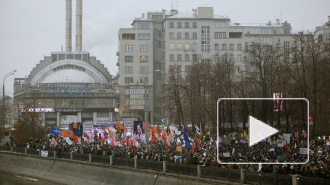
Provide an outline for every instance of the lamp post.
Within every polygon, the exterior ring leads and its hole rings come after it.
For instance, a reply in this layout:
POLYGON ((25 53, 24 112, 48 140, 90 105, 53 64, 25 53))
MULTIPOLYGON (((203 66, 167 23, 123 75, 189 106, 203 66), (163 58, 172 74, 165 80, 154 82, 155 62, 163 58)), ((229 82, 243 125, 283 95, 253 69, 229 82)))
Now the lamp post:
MULTIPOLYGON (((148 150, 148 131, 147 122, 148 124, 147 115, 148 117, 147 112, 148 114, 147 109, 147 99, 148 95, 147 94, 147 89, 145 85, 144 96, 144 108, 145 116, 144 114, 145 119, 144 117, 145 121, 145 150, 148 150)), ((160 70, 155 70, 151 73, 156 72, 160 72, 160 70)))
POLYGON ((6 78, 14 74, 17 70, 13 70, 15 71, 12 71, 6 74, 3 80, 3 95, 2 104, 3 102, 2 109, 2 123, 3 135, 2 135, 4 138, 4 130, 5 126, 4 128, 5 123, 4 125, 5 119, 5 82, 6 78))

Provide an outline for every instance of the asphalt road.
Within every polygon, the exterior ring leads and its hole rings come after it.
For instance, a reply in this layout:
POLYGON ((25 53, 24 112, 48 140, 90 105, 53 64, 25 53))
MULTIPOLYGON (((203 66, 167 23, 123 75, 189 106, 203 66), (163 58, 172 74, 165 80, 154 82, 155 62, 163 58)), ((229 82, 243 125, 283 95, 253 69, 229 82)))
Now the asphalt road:
POLYGON ((0 185, 57 185, 60 183, 48 181, 47 180, 39 179, 31 177, 27 177, 27 176, 13 174, 1 171, 0 172, 0 185))

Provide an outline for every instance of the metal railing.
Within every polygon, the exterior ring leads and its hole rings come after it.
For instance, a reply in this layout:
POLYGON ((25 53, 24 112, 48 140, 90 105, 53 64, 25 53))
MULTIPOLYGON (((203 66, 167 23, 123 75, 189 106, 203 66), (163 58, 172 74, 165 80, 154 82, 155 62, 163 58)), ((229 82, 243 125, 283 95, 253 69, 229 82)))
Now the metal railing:
MULTIPOLYGON (((121 166, 158 171, 162 171, 164 173, 170 173, 181 174, 200 177, 225 180, 250 184, 269 185, 308 185, 312 184, 319 185, 326 185, 330 184, 329 180, 325 179, 295 175, 295 176, 277 174, 267 173, 260 173, 251 171, 204 166, 180 163, 150 160, 146 160, 124 157, 115 157, 107 155, 86 154, 80 153, 66 152, 55 150, 49 150, 47 157, 52 158, 56 158, 91 162, 121 166)), ((41 150, 37 149, 16 147, 0 146, 0 151, 28 154, 36 156, 41 156, 41 150)))

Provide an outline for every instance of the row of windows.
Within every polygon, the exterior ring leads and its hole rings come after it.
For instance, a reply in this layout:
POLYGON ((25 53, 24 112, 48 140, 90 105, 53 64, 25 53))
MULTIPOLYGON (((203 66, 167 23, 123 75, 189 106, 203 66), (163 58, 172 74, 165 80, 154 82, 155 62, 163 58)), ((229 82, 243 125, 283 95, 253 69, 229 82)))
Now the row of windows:
MULTIPOLYGON (((221 46, 221 50, 227 50, 227 44, 222 44, 221 46)), ((230 44, 229 46, 229 50, 235 50, 235 45, 234 44, 230 44)), ((220 50, 220 44, 215 44, 215 50, 220 50)), ((242 44, 237 44, 237 50, 242 50, 242 44)))
MULTIPOLYGON (((125 73, 129 74, 133 73, 133 66, 125 66, 125 73)), ((148 73, 148 66, 140 66, 140 73, 143 74, 148 73)))
MULTIPOLYGON (((183 61, 183 58, 182 58, 184 55, 184 61, 189 61, 190 59, 190 55, 188 54, 183 54, 185 55, 179 54, 177 54, 175 59, 175 55, 174 54, 170 54, 169 57, 170 61, 183 61)), ((237 61, 242 61, 242 56, 243 55, 239 54, 237 56, 237 61)), ((235 55, 233 54, 231 54, 230 57, 231 60, 235 60, 235 55)), ((218 60, 219 59, 217 54, 216 56, 215 54, 215 56, 214 60, 218 60)), ((193 56, 194 58, 194 55, 193 56)))
MULTIPOLYGON (((140 51, 143 52, 147 52, 148 50, 148 45, 140 45, 140 51)), ((133 51, 133 45, 125 45, 125 51, 133 51)))
MULTIPOLYGON (((189 22, 186 22, 182 23, 181 21, 177 21, 176 24, 176 28, 197 28, 197 22, 191 22, 193 23, 189 22)), ((174 28, 174 21, 170 21, 169 24, 169 28, 174 28)))
POLYGON ((125 104, 128 105, 144 105, 144 99, 142 98, 140 99, 126 99, 126 100, 125 104))
MULTIPOLYGON (((125 40, 135 40, 135 33, 123 33, 122 35, 122 39, 125 40)), ((138 33, 138 40, 150 40, 150 33, 138 33)))
POLYGON ((125 89, 125 94, 131 95, 142 94, 146 94, 144 93, 148 94, 148 89, 144 89, 138 88, 140 89, 125 89))
POLYGON ((185 50, 189 50, 190 48, 190 46, 195 52, 197 49, 197 43, 193 43, 192 46, 191 45, 187 43, 183 44, 181 43, 175 44, 171 43, 169 46, 169 49, 172 50, 180 50, 184 49, 185 50))
MULTIPOLYGON (((172 39, 183 39, 182 34, 182 32, 177 32, 176 38, 174 32, 170 32, 169 34, 169 38, 172 39)), ((191 39, 195 40, 197 39, 197 32, 193 32, 192 35, 192 37, 190 38, 190 34, 189 32, 185 32, 184 35, 184 39, 191 39)))
MULTIPOLYGON (((148 84, 148 77, 140 77, 139 81, 136 81, 143 84, 148 84)), ((125 77, 125 84, 133 84, 133 77, 125 77)))
MULTIPOLYGON (((197 22, 190 22, 186 21, 186 22, 177 21, 176 23, 176 28, 197 28, 197 22)), ((227 23, 224 21, 215 21, 214 23, 214 27, 217 28, 223 28, 227 27, 227 23)), ((175 23, 174 21, 170 21, 169 23, 169 27, 172 28, 174 28, 175 27, 175 23)))

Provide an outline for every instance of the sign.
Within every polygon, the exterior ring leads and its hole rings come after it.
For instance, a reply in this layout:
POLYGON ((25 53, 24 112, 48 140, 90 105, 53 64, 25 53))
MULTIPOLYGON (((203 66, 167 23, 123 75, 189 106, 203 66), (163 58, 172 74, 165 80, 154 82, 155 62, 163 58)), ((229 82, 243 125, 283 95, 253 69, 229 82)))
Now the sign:
POLYGON ((182 146, 177 146, 176 149, 176 151, 181 152, 182 152, 182 146))
POLYGON ((271 152, 275 152, 275 149, 274 148, 270 148, 269 151, 271 152))
POLYGON ((72 142, 69 137, 66 137, 66 142, 69 144, 67 145, 72 145, 72 142))
POLYGON ((291 134, 283 134, 283 136, 285 140, 288 144, 290 144, 290 140, 291 134))
POLYGON ((239 142, 241 144, 249 145, 248 144, 249 141, 244 139, 240 139, 239 142))
POLYGON ((69 95, 78 94, 90 94, 91 92, 89 88, 90 87, 78 88, 73 88, 69 87, 65 88, 56 88, 46 87, 46 93, 49 94, 71 94, 69 95))
POLYGON ((47 151, 41 150, 41 156, 44 157, 48 157, 48 151, 46 150, 47 151))
POLYGON ((89 122, 91 123, 83 123, 83 134, 85 132, 89 135, 87 136, 91 136, 94 135, 93 130, 93 123, 89 122))
POLYGON ((69 124, 74 122, 78 122, 77 119, 78 121, 78 116, 76 115, 61 115, 60 118, 60 123, 63 124, 69 124))
POLYGON ((29 108, 27 109, 21 109, 21 112, 55 112, 54 108, 29 108))
POLYGON ((299 148, 299 153, 302 154, 308 154, 308 148, 299 148))
POLYGON ((230 153, 229 152, 225 152, 224 154, 223 152, 223 157, 230 157, 230 153))
POLYGON ((278 147, 284 147, 285 144, 282 142, 278 142, 278 147))

